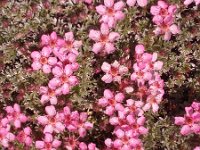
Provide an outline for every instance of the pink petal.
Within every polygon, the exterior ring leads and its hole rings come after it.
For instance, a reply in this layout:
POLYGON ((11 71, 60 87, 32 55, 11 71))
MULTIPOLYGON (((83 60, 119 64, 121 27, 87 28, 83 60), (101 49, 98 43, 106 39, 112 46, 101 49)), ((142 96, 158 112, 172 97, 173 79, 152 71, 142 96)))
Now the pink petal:
POLYGON ((35 145, 36 147, 36 148, 40 149, 44 148, 45 144, 43 141, 36 141, 35 145))
POLYGON ((45 116, 38 116, 37 119, 40 124, 45 125, 48 123, 48 118, 45 116))
POLYGON ((106 7, 104 5, 100 5, 96 7, 96 11, 101 15, 104 15, 106 12, 106 7))
POLYGON ((103 72, 108 73, 110 71, 111 67, 111 65, 109 63, 105 62, 104 61, 101 67, 102 71, 105 71, 103 72))
POLYGON ((42 67, 43 72, 47 74, 51 72, 51 66, 46 64, 45 63, 42 67))
POLYGON ((32 66, 33 70, 37 70, 41 69, 42 65, 37 61, 36 61, 34 62, 33 62, 31 66, 32 66))
POLYGON ((33 58, 33 60, 38 60, 42 57, 41 56, 40 52, 36 51, 33 51, 31 54, 31 58, 33 58))
POLYGON ((147 4, 147 0, 137 0, 137 4, 141 7, 145 7, 147 4))
POLYGON ((95 41, 99 41, 100 39, 100 34, 101 36, 100 31, 95 30, 91 29, 93 30, 90 30, 89 34, 89 38, 95 41))
POLYGON ((125 18, 125 14, 121 11, 117 11, 114 15, 115 19, 120 21, 124 19, 125 18))
POLYGON ((73 32, 68 32, 66 33, 65 34, 65 40, 68 41, 74 41, 74 37, 73 32))
POLYGON ((104 4, 105 6, 110 8, 111 7, 114 5, 114 0, 104 0, 104 4))
POLYGON ((125 6, 125 5, 123 1, 118 1, 120 2, 116 2, 114 5, 114 10, 117 11, 122 10, 125 6))
POLYGON ((184 125, 181 129, 180 133, 183 135, 187 135, 191 133, 192 132, 190 127, 188 125, 184 125))
POLYGON ((61 141, 60 141, 56 139, 54 141, 53 139, 52 145, 54 148, 58 148, 61 144, 61 141))
POLYGON ((105 143, 106 146, 110 148, 112 145, 112 140, 109 138, 107 138, 104 143, 105 143))
POLYGON ((136 0, 127 0, 126 2, 128 6, 134 6, 136 2, 136 0))
POLYGON ((115 48, 113 43, 106 43, 105 46, 105 50, 107 54, 110 54, 114 52, 116 48, 115 48))
POLYGON ((125 97, 123 93, 118 93, 115 95, 115 99, 116 101, 121 103, 124 99, 125 97))
POLYGON ((159 15, 160 11, 161 8, 158 6, 151 6, 150 13, 153 15, 159 15))
POLYGON ((113 42, 119 39, 120 37, 119 33, 115 32, 111 32, 109 35, 109 41, 112 42, 113 42))
POLYGON ((185 0, 184 3, 184 5, 188 6, 189 5, 194 1, 192 0, 185 0))
POLYGON ((101 105, 99 106, 104 107, 108 105, 108 100, 106 98, 102 98, 98 100, 98 105, 101 105))
POLYGON ((138 54, 139 55, 144 53, 145 49, 143 45, 139 44, 140 45, 136 45, 135 50, 137 55, 138 54))
POLYGON ((96 54, 97 54, 103 49, 104 45, 105 44, 103 44, 99 42, 100 43, 95 43, 93 46, 92 51, 96 54))
POLYGON ((109 89, 105 89, 104 92, 104 97, 107 99, 112 99, 114 97, 113 92, 112 93, 109 89))
POLYGON ((52 32, 50 36, 52 40, 56 41, 57 40, 57 36, 56 32, 52 32))
POLYGON ((182 117, 175 117, 175 124, 178 125, 183 125, 185 123, 185 119, 182 117))
POLYGON ((173 34, 179 34, 180 32, 180 30, 178 26, 174 24, 172 25, 171 25, 169 29, 172 33, 173 34))
POLYGON ((46 106, 45 108, 45 112, 50 116, 52 117, 56 115, 56 110, 54 106, 46 106))
POLYGON ((162 7, 161 8, 165 9, 169 6, 168 5, 165 1, 160 0, 159 2, 158 0, 158 6, 162 7))
POLYGON ((57 58, 55 57, 49 57, 48 60, 48 64, 51 65, 55 65, 57 62, 57 58))
POLYGON ((108 35, 109 33, 109 28, 107 24, 103 23, 102 22, 100 29, 101 33, 104 35, 108 35))

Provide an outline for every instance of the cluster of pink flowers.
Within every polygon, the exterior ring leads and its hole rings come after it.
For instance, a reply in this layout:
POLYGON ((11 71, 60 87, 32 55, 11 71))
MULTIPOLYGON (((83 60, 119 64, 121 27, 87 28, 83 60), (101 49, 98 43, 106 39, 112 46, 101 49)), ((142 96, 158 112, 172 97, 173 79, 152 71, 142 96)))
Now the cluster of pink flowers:
MULTIPOLYGON (((151 106, 154 112, 158 111, 159 106, 158 106, 162 99, 164 92, 163 88, 164 84, 163 80, 160 77, 158 71, 162 68, 163 64, 161 61, 157 61, 157 53, 152 54, 144 53, 144 49, 143 45, 136 45, 136 62, 133 67, 134 71, 131 76, 131 80, 137 84, 138 88, 138 92, 137 93, 139 98, 138 100, 128 99, 124 104, 125 98, 125 94, 117 91, 115 92, 109 89, 104 89, 104 96, 98 100, 98 105, 104 109, 104 113, 109 116, 109 123, 114 126, 113 134, 115 135, 115 139, 111 139, 109 138, 104 141, 108 149, 128 150, 130 149, 134 150, 139 149, 143 149, 142 143, 140 137, 149 131, 144 127, 145 123, 144 111, 149 110, 151 106), (144 95, 148 97, 144 100, 144 95)), ((115 32, 110 32, 111 28, 115 27, 117 22, 122 20, 125 16, 123 10, 125 6, 124 2, 120 1, 114 3, 114 0, 104 0, 104 5, 100 5, 96 7, 96 10, 101 17, 99 21, 101 24, 100 30, 90 30, 89 36, 92 40, 96 42, 93 46, 92 51, 96 54, 104 55, 113 53, 116 49, 113 42, 115 42, 121 36, 115 32)), ((102 77, 102 81, 106 83, 117 82, 120 86, 126 80, 125 76, 129 71, 127 66, 120 64, 116 59, 113 63, 103 62, 101 69, 106 74, 102 77)), ((142 7, 147 6, 147 0, 137 0, 137 4, 142 7)), ((135 90, 128 84, 124 89, 130 94, 135 90)), ((127 0, 127 4, 130 6, 135 6, 136 0, 131 0, 127 0)))
MULTIPOLYGON (((187 113, 183 116, 185 117, 175 117, 175 124, 178 125, 182 126, 181 129, 180 133, 183 135, 188 135, 193 133, 196 134, 198 134, 199 136, 200 132, 200 103, 196 102, 193 102, 191 106, 189 107, 185 107, 185 112, 187 113)), ((193 150, 199 150, 200 148, 200 147, 197 147, 193 150)))
MULTIPOLYGON (((130 94, 135 91, 136 93, 138 100, 129 99, 125 100, 125 94, 120 92, 114 92, 109 89, 104 89, 104 96, 98 100, 98 105, 103 109, 105 114, 109 116, 109 123, 115 127, 113 133, 117 137, 113 140, 109 138, 104 141, 108 149, 118 149, 122 150, 135 149, 143 149, 142 143, 140 139, 141 135, 147 134, 148 130, 144 127, 145 121, 144 112, 148 110, 152 107, 154 112, 158 112, 159 104, 162 100, 164 93, 163 86, 164 88, 164 83, 160 76, 158 71, 162 69, 163 62, 157 60, 157 53, 150 54, 145 52, 145 49, 143 45, 137 45, 135 49, 135 58, 136 62, 133 66, 134 71, 131 75, 131 79, 138 87, 137 91, 130 90, 130 94)), ((102 66, 102 70, 107 74, 103 76, 102 80, 107 83, 111 83, 113 81, 120 81, 119 84, 126 79, 121 79, 121 75, 128 72, 128 67, 121 65, 116 61, 111 65, 106 62, 104 62, 102 66), (120 71, 122 73, 120 76, 120 71)))
POLYGON ((29 127, 25 127, 24 129, 20 131, 22 124, 26 123, 28 121, 28 117, 24 114, 22 113, 19 105, 17 104, 12 105, 14 106, 6 106, 5 111, 6 111, 6 115, 5 117, 1 117, 0 122, 0 146, 2 146, 5 148, 12 147, 12 145, 11 143, 17 140, 18 141, 23 144, 27 146, 31 146, 32 142, 32 138, 30 137, 31 133, 31 129, 29 127), (14 132, 17 131, 15 136, 14 132))
POLYGON ((74 40, 74 36, 72 32, 65 33, 65 38, 63 39, 57 36, 58 35, 54 32, 53 32, 49 35, 43 35, 41 39, 42 39, 41 44, 42 42, 43 47, 41 51, 34 51, 30 54, 33 60, 32 66, 33 70, 40 70, 40 69, 45 73, 51 73, 53 74, 53 78, 49 81, 48 86, 42 86, 40 89, 41 99, 41 103, 44 104, 48 102, 52 105, 56 105, 57 103, 57 97, 61 95, 65 95, 69 93, 71 88, 76 85, 77 85, 78 81, 77 76, 73 75, 75 71, 77 71, 79 67, 79 64, 75 61, 78 56, 78 49, 81 47, 82 43, 81 41, 74 40))
POLYGON ((105 90, 104 91, 104 97, 99 99, 98 102, 98 106, 99 104, 102 108, 106 108, 104 113, 108 115, 110 117, 109 122, 109 123, 115 127, 113 133, 113 134, 117 137, 113 140, 109 138, 105 140, 105 143, 108 148, 111 149, 125 150, 132 149, 134 150, 139 149, 143 149, 141 140, 138 138, 142 135, 146 134, 149 131, 144 127, 145 121, 145 117, 143 116, 144 112, 142 109, 143 103, 142 101, 136 101, 132 99, 127 99, 125 104, 124 102, 125 96, 123 93, 118 93, 114 95, 114 93, 107 89, 105 90))
POLYGON ((176 5, 170 5, 165 2, 160 0, 160 1, 157 2, 157 5, 153 6, 151 6, 151 10, 150 11, 153 16, 152 22, 153 21, 156 25, 156 29, 154 31, 155 35, 158 35, 163 34, 164 36, 163 40, 170 40, 172 34, 179 34, 180 32, 180 31, 179 27, 175 24, 174 23, 175 17, 175 13, 177 9, 176 5))
POLYGON ((146 111, 150 109, 152 107, 153 112, 157 112, 159 107, 158 105, 162 100, 164 93, 163 86, 164 88, 164 83, 159 74, 158 71, 162 69, 163 64, 164 63, 160 61, 156 61, 157 59, 157 53, 149 54, 151 53, 144 53, 145 49, 143 45, 138 45, 135 47, 136 59, 136 63, 133 65, 134 71, 131 75, 131 80, 135 81, 136 82, 138 87, 138 91, 137 96, 138 94, 139 99, 145 101, 143 108, 146 111))
MULTIPOLYGON (((61 141, 57 139, 55 134, 63 133, 67 129, 71 132, 78 133, 80 138, 86 136, 87 130, 93 129, 93 124, 87 121, 87 113, 75 111, 71 112, 69 107, 67 106, 62 111, 57 111, 55 105, 57 105, 59 96, 65 95, 70 93, 71 88, 78 84, 78 78, 73 73, 79 69, 79 65, 76 61, 79 53, 78 50, 81 46, 83 42, 75 40, 72 32, 66 32, 64 38, 58 37, 56 33, 53 32, 49 35, 43 35, 41 39, 41 43, 43 47, 41 51, 35 51, 30 54, 33 60, 32 66, 33 70, 41 70, 47 74, 51 73, 52 77, 49 81, 47 86, 41 86, 39 92, 41 95, 40 103, 44 105, 50 103, 50 105, 45 107, 46 115, 37 116, 38 123, 44 127, 43 131, 44 135, 43 141, 36 141, 35 145, 37 149, 57 149, 61 145, 61 141)), ((86 143, 80 144, 80 150, 84 149, 86 143)), ((97 146, 93 146, 89 145, 90 149, 95 150, 97 146)), ((67 147, 73 150, 73 147, 67 147)))

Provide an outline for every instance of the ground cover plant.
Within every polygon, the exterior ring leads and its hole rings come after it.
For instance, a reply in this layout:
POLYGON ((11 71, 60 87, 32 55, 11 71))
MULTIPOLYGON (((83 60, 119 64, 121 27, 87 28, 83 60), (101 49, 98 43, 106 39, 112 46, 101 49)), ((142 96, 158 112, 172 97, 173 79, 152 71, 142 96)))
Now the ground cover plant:
POLYGON ((200 150, 200 144, 200 9, 200 0, 194 0, 71 0, 0 0, 0 7, 0 110, 0 149, 19 150, 23 149, 32 150, 38 149, 45 150, 154 150, 200 150))

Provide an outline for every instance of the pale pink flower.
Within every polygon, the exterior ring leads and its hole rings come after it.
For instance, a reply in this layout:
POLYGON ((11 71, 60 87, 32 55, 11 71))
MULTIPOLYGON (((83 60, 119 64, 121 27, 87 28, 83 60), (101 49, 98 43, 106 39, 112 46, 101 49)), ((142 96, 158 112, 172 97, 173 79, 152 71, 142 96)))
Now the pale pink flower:
POLYGON ((96 7, 96 10, 101 16, 100 22, 108 24, 109 27, 111 28, 115 26, 116 24, 116 22, 123 20, 125 16, 123 12, 122 11, 125 6, 124 2, 123 1, 119 1, 115 3, 114 4, 114 0, 104 0, 104 5, 100 5, 96 7))
POLYGON ((61 93, 65 95, 68 94, 71 88, 72 87, 78 84, 78 80, 76 76, 72 75, 73 73, 73 69, 71 64, 67 64, 64 68, 59 67, 55 67, 52 71, 55 76, 55 77, 50 80, 48 86, 52 89, 56 89, 60 91, 61 91, 61 93))
POLYGON ((25 128, 17 134, 16 138, 20 143, 24 143, 28 146, 31 146, 32 142, 31 133, 32 131, 30 127, 27 127, 25 128))
POLYGON ((151 10, 150 11, 153 16, 154 14, 153 21, 154 23, 158 25, 161 25, 163 23, 172 24, 174 21, 174 15, 176 11, 177 7, 176 9, 176 5, 169 5, 165 2, 163 1, 159 1, 158 0, 157 5, 153 6, 151 6, 151 10))
POLYGON ((114 94, 113 92, 108 89, 105 89, 104 92, 104 98, 103 96, 100 100, 99 98, 98 104, 102 107, 105 107, 106 108, 105 113, 106 114, 110 116, 113 115, 114 112, 118 110, 123 110, 124 107, 123 106, 121 103, 123 102, 124 98, 124 94, 122 93, 118 93, 114 94))
POLYGON ((68 53, 72 53, 76 55, 77 57, 78 53, 78 49, 82 46, 82 41, 78 41, 74 39, 74 35, 73 32, 68 32, 66 33, 65 34, 65 39, 60 47, 62 48, 59 49, 59 53, 63 54, 61 55, 68 53))
POLYGON ((160 96, 149 95, 147 98, 146 103, 143 107, 143 110, 146 111, 148 111, 152 106, 152 109, 154 113, 158 111, 159 107, 159 105, 162 100, 160 97, 160 96))
POLYGON ((193 108, 191 107, 185 107, 185 109, 186 113, 184 117, 175 117, 175 124, 177 125, 181 125, 182 127, 180 133, 183 135, 187 135, 193 133, 200 134, 200 114, 199 112, 195 112, 193 108))
POLYGON ((121 80, 122 76, 128 72, 128 68, 126 66, 122 65, 120 65, 118 61, 115 60, 112 64, 110 64, 106 62, 103 63, 101 67, 101 68, 106 74, 101 78, 103 82, 104 81, 106 83, 111 83, 113 81, 117 81, 115 82, 121 83, 121 80))
POLYGON ((89 38, 95 41, 96 42, 93 46, 92 50, 95 54, 102 53, 109 54, 114 52, 116 48, 114 46, 113 42, 119 39, 120 37, 119 33, 115 32, 110 32, 108 25, 103 23, 104 24, 101 24, 100 32, 99 30, 90 30, 89 34, 89 38))
POLYGON ((53 48, 57 46, 58 46, 59 40, 57 39, 59 39, 56 33, 57 32, 53 32, 49 35, 42 35, 41 40, 42 45, 45 46, 50 46, 48 47, 53 48))
POLYGON ((40 124, 44 126, 45 126, 45 127, 43 131, 45 133, 54 133, 52 132, 61 133, 63 130, 64 132, 65 127, 62 123, 61 117, 60 119, 58 112, 57 114, 56 110, 54 106, 46 106, 45 109, 46 113, 48 114, 44 116, 38 116, 37 119, 39 123, 40 124))
POLYGON ((37 149, 48 150, 54 150, 59 149, 57 148, 61 145, 61 141, 60 141, 56 139, 54 139, 54 138, 51 134, 47 133, 46 132, 45 137, 43 141, 37 141, 35 142, 35 146, 37 149))
POLYGON ((0 145, 6 148, 9 148, 9 143, 14 141, 15 139, 15 135, 12 133, 8 131, 4 128, 0 128, 0 145))
POLYGON ((12 106, 7 106, 5 109, 7 113, 7 117, 10 123, 14 125, 16 129, 17 128, 20 128, 22 123, 24 123, 29 119, 24 115, 26 114, 21 113, 21 110, 19 105, 18 104, 14 104, 13 108, 12 106))
POLYGON ((180 33, 181 32, 178 26, 174 24, 170 25, 166 24, 160 24, 162 25, 155 27, 157 28, 153 31, 155 34, 156 35, 164 35, 163 39, 166 40, 170 40, 172 35, 175 35, 180 33))
POLYGON ((52 66, 54 66, 57 62, 57 58, 52 56, 51 55, 52 50, 50 48, 46 47, 44 47, 41 52, 37 51, 33 51, 31 54, 31 56, 33 60, 32 66, 33 70, 38 70, 43 69, 41 70, 45 73, 50 73, 51 71, 52 66))
POLYGON ((80 142, 79 143, 78 139, 73 136, 71 136, 66 138, 65 137, 64 144, 66 149, 69 150, 73 150, 77 148, 80 142))
POLYGON ((57 96, 60 96, 61 95, 61 91, 58 89, 52 89, 48 87, 42 86, 40 88, 40 94, 42 95, 40 100, 42 104, 44 104, 48 102, 49 100, 51 105, 56 105, 57 103, 57 96))

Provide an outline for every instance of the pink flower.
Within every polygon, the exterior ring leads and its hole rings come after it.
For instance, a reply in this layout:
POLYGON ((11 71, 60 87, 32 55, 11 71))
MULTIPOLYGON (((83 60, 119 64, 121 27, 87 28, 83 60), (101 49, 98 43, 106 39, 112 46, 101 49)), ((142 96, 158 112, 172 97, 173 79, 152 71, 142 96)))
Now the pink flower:
POLYGON ((151 95, 147 97, 147 101, 143 108, 144 111, 146 111, 150 109, 152 106, 152 109, 154 113, 158 111, 159 107, 159 105, 162 100, 158 95, 158 97, 151 95))
POLYGON ((192 107, 185 107, 185 109, 186 113, 184 117, 175 117, 175 124, 177 125, 181 125, 182 127, 180 133, 183 135, 187 135, 193 133, 200 134, 200 124, 199 126, 200 120, 200 113, 195 111, 194 110, 192 107))
POLYGON ((0 128, 0 145, 1 145, 6 148, 10 147, 9 146, 9 142, 11 142, 15 140, 15 135, 12 133, 8 131, 4 128, 0 128))
POLYGON ((126 2, 128 6, 134 6, 136 3, 137 1, 137 4, 141 7, 145 7, 147 5, 148 1, 146 0, 127 0, 126 2))
POLYGON ((64 145, 65 143, 65 148, 68 150, 73 150, 77 148, 80 142, 79 143, 78 139, 73 136, 71 136, 66 138, 65 137, 65 141, 64 145))
POLYGON ((154 14, 153 21, 157 26, 155 30, 154 31, 155 35, 165 34, 164 35, 164 40, 170 40, 172 34, 179 34, 180 32, 180 30, 178 26, 174 24, 175 13, 177 9, 178 8, 174 5, 168 5, 166 2, 162 1, 158 1, 157 5, 156 6, 152 6, 150 11, 153 16, 154 14))
POLYGON ((31 146, 32 142, 32 139, 30 135, 31 135, 31 128, 29 127, 24 128, 22 131, 19 132, 16 138, 20 143, 24 143, 28 146, 31 146))
POLYGON ((72 75, 73 73, 73 69, 71 64, 67 64, 64 68, 57 67, 57 69, 55 68, 51 71, 53 72, 55 76, 55 77, 50 80, 48 86, 52 89, 56 89, 60 91, 65 95, 69 93, 71 87, 75 86, 78 82, 78 81, 77 77, 72 75), (56 69, 55 73, 54 73, 54 69, 56 69))
POLYGON ((54 139, 52 135, 48 133, 47 134, 46 132, 45 137, 43 141, 37 141, 36 140, 35 145, 37 149, 48 150, 54 150, 58 148, 61 144, 61 141, 60 141, 56 139, 54 139))
POLYGON ((7 117, 10 123, 11 123, 16 127, 14 128, 19 128, 21 127, 21 123, 25 123, 28 119, 25 115, 26 114, 21 113, 21 110, 19 105, 18 104, 14 104, 13 108, 12 106, 7 106, 5 109, 7 113, 7 117))
POLYGON ((150 11, 153 16, 154 14, 153 21, 154 23, 158 25, 159 25, 165 22, 165 23, 170 24, 172 23, 174 19, 174 15, 176 11, 176 9, 177 9, 175 5, 168 5, 166 2, 162 1, 158 1, 157 5, 155 6, 151 6, 151 10, 150 11))
POLYGON ((93 124, 87 121, 87 113, 83 112, 82 111, 79 115, 78 111, 73 111, 72 113, 70 109, 67 105, 66 108, 65 106, 62 113, 60 113, 60 117, 63 121, 65 125, 66 128, 71 132, 78 132, 80 136, 80 137, 84 137, 86 134, 87 130, 89 130, 93 128, 93 124))
POLYGON ((164 35, 163 39, 166 40, 170 40, 173 33, 173 35, 175 35, 180 33, 180 30, 178 26, 174 24, 170 25, 166 24, 161 24, 160 26, 156 27, 156 28, 153 32, 157 35, 163 34, 164 35))
POLYGON ((114 52, 115 50, 115 48, 113 42, 119 39, 120 37, 120 35, 116 32, 110 32, 109 29, 108 25, 103 23, 102 25, 101 23, 101 26, 100 31, 91 29, 89 33, 89 38, 95 41, 96 42, 93 46, 92 51, 96 54, 100 53, 104 53, 109 54, 114 52))
POLYGON ((126 111, 127 111, 131 114, 137 116, 142 116, 144 113, 142 109, 142 106, 145 104, 141 101, 134 101, 133 99, 130 99, 126 100, 126 109, 125 107, 126 111))
POLYGON ((124 94, 122 93, 118 93, 114 94, 113 92, 108 89, 105 89, 104 92, 104 97, 100 99, 99 98, 98 104, 103 107, 106 107, 105 114, 109 115, 109 116, 113 115, 113 113, 117 110, 123 110, 123 108, 122 104, 121 104, 124 99, 124 94))
POLYGON ((102 80, 106 83, 111 83, 113 81, 117 81, 115 82, 121 83, 121 81, 122 75, 123 75, 128 72, 128 68, 124 66, 119 64, 119 62, 115 60, 112 64, 110 64, 106 62, 103 63, 101 67, 102 70, 106 73, 102 78, 102 80))
POLYGON ((52 133, 54 132, 59 133, 63 131, 64 131, 65 128, 60 117, 59 118, 59 114, 56 111, 55 107, 53 106, 47 106, 46 105, 45 110, 47 114, 46 116, 38 116, 37 119, 39 123, 40 124, 44 126, 45 126, 45 127, 43 131, 45 133, 52 133))
POLYGON ((114 3, 114 0, 104 0, 104 5, 100 5, 96 7, 96 10, 101 17, 100 22, 106 23, 111 28, 115 26, 117 21, 119 21, 123 20, 125 16, 123 12, 122 11, 125 6, 124 2, 122 1, 121 1, 114 3))
POLYGON ((59 51, 60 54, 64 54, 71 53, 76 55, 74 56, 78 56, 78 50, 82 45, 82 41, 78 41, 74 39, 74 35, 73 32, 69 32, 65 33, 65 39, 61 45, 60 47, 61 47, 59 51))
POLYGON ((41 86, 40 89, 40 94, 42 95, 40 100, 42 104, 44 104, 48 102, 49 100, 50 102, 51 105, 56 105, 57 103, 57 96, 61 95, 61 91, 58 89, 52 89, 48 87, 41 86))
POLYGON ((42 35, 41 40, 42 45, 45 46, 50 46, 52 48, 56 47, 59 41, 57 36, 56 32, 53 32, 49 35, 42 35))
POLYGON ((55 57, 50 56, 52 51, 50 48, 46 47, 44 47, 41 52, 35 51, 31 53, 31 58, 32 56, 33 60, 32 66, 33 70, 38 70, 43 69, 41 70, 45 73, 50 73, 51 71, 52 66, 54 66, 57 62, 57 58, 55 57))

